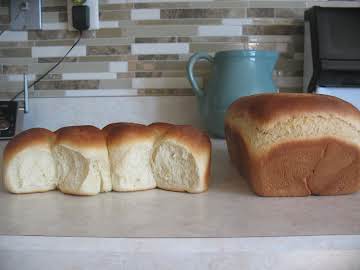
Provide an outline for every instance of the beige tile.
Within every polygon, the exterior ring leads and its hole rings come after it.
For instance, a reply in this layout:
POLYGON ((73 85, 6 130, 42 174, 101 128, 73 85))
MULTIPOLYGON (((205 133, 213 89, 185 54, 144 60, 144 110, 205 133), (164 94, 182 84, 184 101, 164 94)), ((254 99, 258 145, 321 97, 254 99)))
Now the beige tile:
POLYGON ((96 32, 96 37, 99 38, 111 38, 122 37, 123 35, 123 29, 119 28, 104 28, 106 29, 101 29, 96 32))
POLYGON ((168 26, 175 25, 181 26, 182 25, 186 26, 203 25, 219 25, 223 22, 222 21, 221 19, 207 18, 194 18, 190 19, 170 19, 152 20, 148 20, 136 21, 136 25, 160 25, 164 26, 164 25, 168 26))
POLYGON ((243 28, 243 33, 246 35, 288 35, 303 34, 303 26, 291 25, 244 25, 243 28))
MULTIPOLYGON (((40 57, 42 58, 38 58, 38 63, 55 63, 59 61, 59 60, 63 58, 61 57, 40 57)), ((66 57, 66 58, 61 61, 63 62, 76 62, 78 61, 78 57, 66 57)))
POLYGON ((134 3, 130 3, 112 4, 101 4, 101 0, 100 3, 100 11, 113 11, 117 10, 132 9, 134 7, 134 3))
POLYGON ((274 16, 274 9, 272 8, 248 8, 247 11, 247 17, 250 18, 264 18, 268 17, 269 18, 273 18, 274 16))
POLYGON ((124 34, 127 36, 146 37, 150 37, 179 36, 192 36, 197 34, 197 27, 195 26, 181 25, 182 26, 171 25, 167 26, 167 25, 150 26, 140 25, 135 27, 131 27, 124 29, 124 34))
POLYGON ((245 10, 244 8, 236 9, 237 8, 229 9, 219 9, 221 8, 213 9, 208 9, 203 8, 205 9, 165 9, 161 10, 161 18, 164 19, 177 19, 186 18, 184 19, 193 18, 229 18, 233 17, 237 18, 241 17, 245 17, 245 10))
POLYGON ((133 61, 137 59, 137 56, 126 54, 122 55, 96 55, 83 57, 79 57, 78 60, 80 62, 94 62, 101 61, 99 62, 108 61, 106 62, 115 61, 133 61))
POLYGON ((185 89, 187 88, 183 89, 142 89, 138 90, 138 95, 141 96, 192 96, 194 95, 192 90, 190 89, 185 89))
MULTIPOLYGON (((56 30, 48 30, 46 31, 40 30, 36 31, 29 31, 29 34, 28 39, 31 40, 52 40, 54 39, 58 40, 69 39, 75 40, 74 39, 78 38, 79 35, 77 31, 56 30)), ((86 31, 85 33, 84 31, 82 38, 94 38, 95 36, 95 31, 86 31)))
POLYGON ((287 1, 263 1, 251 0, 249 1, 249 5, 250 7, 259 8, 305 8, 306 4, 306 1, 291 0, 287 1))
POLYGON ((4 75, 5 74, 20 74, 27 73, 28 71, 28 66, 26 65, 2 65, 4 75))
POLYGON ((70 81, 66 81, 60 80, 62 81, 42 81, 37 84, 36 83, 35 90, 44 90, 61 89, 65 90, 70 89, 98 89, 99 87, 99 81, 97 80, 86 80, 80 81, 82 80, 70 81))
POLYGON ((113 80, 101 80, 100 83, 99 88, 102 89, 127 89, 131 88, 131 79, 117 79, 113 80))
POLYGON ((114 38, 103 38, 89 39, 83 40, 79 43, 81 44, 93 46, 112 46, 130 44, 136 41, 134 37, 116 37, 114 38))
POLYGON ((35 45, 35 42, 31 41, 14 42, 8 41, 1 41, 0 44, 0 49, 1 47, 16 48, 27 48, 31 47, 35 45))
POLYGON ((36 61, 38 60, 30 57, 25 58, 21 57, 2 57, 0 61, 1 64, 18 65, 30 64, 38 62, 36 61))
POLYGON ((137 56, 138 60, 177 60, 179 59, 179 55, 169 54, 161 54, 153 55, 155 54, 151 54, 149 55, 139 55, 137 56))
POLYGON ((135 43, 164 43, 177 42, 177 38, 175 37, 135 37, 135 43))
POLYGON ((303 8, 276 8, 275 11, 275 17, 278 18, 294 18, 303 20, 304 14, 305 9, 303 8))
POLYGON ((126 54, 130 52, 130 46, 125 45, 121 45, 119 46, 88 46, 87 49, 87 55, 117 55, 126 54))
POLYGON ((247 48, 246 47, 245 43, 193 43, 191 44, 190 45, 190 51, 195 53, 196 52, 202 51, 207 52, 214 52, 226 50, 243 49, 247 48))
POLYGON ((31 49, 29 48, 0 48, 0 58, 5 57, 5 58, 12 57, 31 57, 31 49))
POLYGON ((117 10, 115 11, 101 11, 100 14, 99 19, 104 21, 119 20, 129 20, 130 18, 130 10, 117 10))
MULTIPOLYGON (((107 72, 108 70, 108 62, 69 62, 67 63, 63 63, 58 66, 52 73, 60 74, 63 73, 82 73, 87 72, 85 73, 96 72, 107 72)), ((37 63, 39 64, 34 64, 31 66, 31 70, 33 73, 40 74, 45 72, 52 66, 52 62, 51 64, 47 63, 37 63)))

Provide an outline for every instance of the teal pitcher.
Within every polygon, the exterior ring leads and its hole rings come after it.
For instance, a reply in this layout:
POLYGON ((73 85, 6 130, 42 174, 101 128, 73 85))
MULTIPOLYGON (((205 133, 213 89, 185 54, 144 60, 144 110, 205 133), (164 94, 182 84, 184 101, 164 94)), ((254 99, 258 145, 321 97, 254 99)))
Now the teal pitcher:
POLYGON ((278 58, 278 53, 271 51, 238 50, 226 51, 217 52, 214 57, 204 52, 195 53, 189 60, 187 64, 187 75, 198 101, 201 115, 208 131, 212 136, 224 138, 224 117, 227 109, 231 103, 240 97, 250 95, 267 92, 276 92, 277 89, 273 82, 272 75, 273 69, 278 58), (208 60, 212 65, 212 70, 210 78, 205 89, 201 89, 195 79, 193 72, 194 65, 199 60, 208 60))

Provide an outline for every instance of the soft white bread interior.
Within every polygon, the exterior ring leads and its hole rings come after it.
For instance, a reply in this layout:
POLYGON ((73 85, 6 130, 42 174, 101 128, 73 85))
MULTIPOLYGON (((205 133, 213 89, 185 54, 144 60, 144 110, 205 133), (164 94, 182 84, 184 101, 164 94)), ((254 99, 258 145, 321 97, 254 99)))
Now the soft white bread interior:
POLYGON ((112 190, 110 175, 110 168, 105 137, 101 130, 93 126, 71 126, 56 130, 57 137, 53 149, 54 156, 57 163, 57 168, 59 180, 58 183, 58 188, 64 193, 78 195, 95 195, 101 192, 106 192, 112 190))
POLYGON ((174 191, 185 191, 191 193, 198 193, 206 191, 208 188, 210 173, 211 151, 211 143, 209 137, 201 131, 189 126, 172 126, 165 130, 162 136, 158 137, 153 149, 151 160, 151 166, 157 186, 162 189, 174 191))
POLYGON ((30 129, 18 135, 8 143, 4 151, 3 158, 3 178, 4 184, 7 190, 13 193, 20 193, 43 192, 55 189, 57 182, 57 177, 56 164, 51 151, 52 144, 54 143, 56 137, 54 133, 46 129, 38 128, 30 129))
POLYGON ((134 191, 152 189, 156 187, 156 185, 150 165, 150 159, 153 147, 154 141, 156 137, 152 129, 146 126, 138 124, 126 124, 122 123, 112 128, 107 128, 112 130, 107 134, 107 141, 111 170, 111 175, 113 190, 118 191, 134 191))

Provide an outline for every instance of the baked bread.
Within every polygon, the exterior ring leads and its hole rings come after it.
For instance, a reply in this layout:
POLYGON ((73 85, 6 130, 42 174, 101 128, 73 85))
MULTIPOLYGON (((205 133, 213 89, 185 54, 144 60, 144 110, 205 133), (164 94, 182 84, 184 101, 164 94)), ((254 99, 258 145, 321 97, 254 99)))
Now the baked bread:
POLYGON ((102 128, 105 137, 107 138, 107 136, 112 130, 118 128, 116 127, 133 126, 143 127, 144 125, 136 123, 126 122, 118 122, 116 123, 111 123, 106 126, 102 128))
POLYGON ((55 189, 57 182, 57 175, 55 161, 52 156, 51 149, 56 137, 54 133, 46 129, 38 128, 34 128, 21 133, 12 139, 7 145, 4 151, 3 158, 3 178, 4 184, 7 190, 13 193, 20 193, 43 192, 55 189))
POLYGON ((265 94, 243 97, 234 102, 227 111, 225 122, 225 136, 231 160, 239 169, 241 173, 250 183, 255 193, 262 196, 306 196, 311 194, 318 195, 334 195, 347 194, 358 191, 360 187, 360 112, 352 105, 340 99, 325 95, 281 93, 277 94, 265 94))
POLYGON ((152 130, 158 138, 159 137, 163 136, 169 129, 174 127, 175 125, 169 123, 159 122, 155 122, 147 126, 152 129, 152 130))
POLYGON ((114 127, 108 127, 107 142, 111 167, 111 175, 113 190, 118 191, 136 191, 156 188, 156 184, 152 172, 150 164, 150 159, 154 143, 156 136, 152 129, 144 125, 136 124, 137 125, 122 123, 117 125, 114 127))
POLYGON ((78 195, 95 195, 101 192, 111 191, 110 167, 109 163, 108 154, 105 137, 101 130, 93 126, 71 126, 62 128, 56 131, 57 138, 53 148, 54 156, 57 162, 58 178, 58 188, 64 193, 78 195))
POLYGON ((151 165, 155 180, 158 188, 174 191, 185 191, 191 193, 198 193, 206 191, 208 188, 210 173, 211 151, 211 143, 209 137, 201 131, 190 126, 165 126, 161 124, 154 124, 153 127, 160 126, 159 133, 163 136, 159 136, 155 143, 151 158, 151 165))

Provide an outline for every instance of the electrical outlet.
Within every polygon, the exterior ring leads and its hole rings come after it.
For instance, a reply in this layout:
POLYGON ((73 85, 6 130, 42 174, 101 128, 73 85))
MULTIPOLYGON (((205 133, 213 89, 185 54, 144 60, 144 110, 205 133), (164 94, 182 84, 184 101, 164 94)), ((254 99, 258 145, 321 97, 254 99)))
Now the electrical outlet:
POLYGON ((41 0, 10 0, 10 20, 11 18, 10 26, 10 30, 40 30, 42 25, 41 22, 41 0))
MULTIPOLYGON (((89 7, 90 13, 90 26, 89 30, 94 30, 99 29, 99 1, 97 0, 85 0, 87 1, 83 4, 89 7)), ((72 8, 74 4, 73 4, 72 0, 67 0, 67 4, 68 24, 68 29, 73 31, 77 30, 73 28, 72 19, 72 8)))

